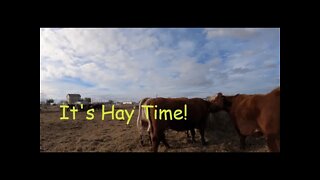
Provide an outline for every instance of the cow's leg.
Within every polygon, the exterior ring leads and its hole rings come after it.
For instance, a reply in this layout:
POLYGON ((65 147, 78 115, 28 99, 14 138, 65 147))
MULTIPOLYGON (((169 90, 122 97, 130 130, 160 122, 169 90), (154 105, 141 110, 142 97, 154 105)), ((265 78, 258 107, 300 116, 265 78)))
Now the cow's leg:
POLYGON ((170 148, 170 147, 165 138, 165 136, 164 132, 160 134, 160 139, 166 147, 166 148, 170 148))
POLYGON ((191 130, 192 142, 193 143, 197 142, 195 140, 195 129, 191 129, 190 132, 191 130))
POLYGON ((280 152, 280 149, 278 149, 277 140, 276 136, 272 135, 267 135, 266 138, 268 147, 271 152, 280 152))
POLYGON ((199 130, 200 132, 202 145, 207 145, 207 142, 205 141, 204 134, 204 128, 200 128, 199 130))
POLYGON ((158 152, 158 147, 160 142, 158 137, 156 135, 152 137, 152 142, 153 150, 154 152, 158 152))
POLYGON ((188 129, 185 133, 186 133, 187 137, 187 138, 191 138, 190 137, 188 129))
POLYGON ((141 146, 144 146, 143 141, 143 137, 141 133, 140 134, 140 142, 141 146))
POLYGON ((240 149, 243 150, 245 149, 246 143, 245 144, 246 136, 244 135, 242 135, 238 127, 236 125, 235 127, 237 133, 238 133, 240 140, 240 149))
POLYGON ((148 131, 149 136, 149 140, 151 145, 152 145, 151 133, 149 132, 148 131))
POLYGON ((240 149, 243 150, 244 150, 246 146, 245 139, 246 141, 246 136, 239 134, 240 140, 240 149))

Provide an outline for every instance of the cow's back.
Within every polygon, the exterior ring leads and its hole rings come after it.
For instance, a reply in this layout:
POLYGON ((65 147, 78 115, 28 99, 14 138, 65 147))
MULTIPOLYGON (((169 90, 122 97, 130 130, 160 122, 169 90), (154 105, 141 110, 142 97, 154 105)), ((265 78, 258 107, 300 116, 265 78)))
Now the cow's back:
MULTIPOLYGON (((174 130, 181 131, 188 130, 194 128, 198 128, 205 123, 206 118, 209 113, 208 107, 208 103, 202 99, 198 98, 189 99, 185 98, 153 98, 155 99, 150 99, 149 104, 154 106, 157 105, 157 119, 154 118, 154 108, 150 112, 150 116, 153 120, 152 121, 153 127, 159 130, 163 130, 169 128, 174 130), (160 116, 159 109, 171 110, 173 119, 171 121, 170 119, 164 120, 164 114, 162 114, 162 118, 160 121, 160 116), (184 117, 180 120, 174 119, 174 112, 179 109, 183 111, 180 116, 184 117), (185 121, 184 111, 185 111, 184 107, 185 103, 187 106, 187 115, 185 121)), ((168 116, 169 119, 169 113, 168 116)))

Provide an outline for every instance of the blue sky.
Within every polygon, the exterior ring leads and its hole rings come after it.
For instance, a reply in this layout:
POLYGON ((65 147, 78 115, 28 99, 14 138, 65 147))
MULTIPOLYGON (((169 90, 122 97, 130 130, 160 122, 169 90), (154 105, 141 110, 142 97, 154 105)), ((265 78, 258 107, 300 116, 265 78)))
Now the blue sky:
POLYGON ((124 101, 128 100, 137 101, 142 98, 159 96, 166 97, 206 97, 221 92, 225 94, 248 93, 266 93, 280 85, 280 28, 123 28, 119 29, 115 28, 82 28, 78 29, 70 28, 40 28, 40 99, 53 98, 57 100, 65 100, 66 94, 71 93, 78 93, 85 97, 90 97, 95 101, 112 99, 118 101, 124 101))

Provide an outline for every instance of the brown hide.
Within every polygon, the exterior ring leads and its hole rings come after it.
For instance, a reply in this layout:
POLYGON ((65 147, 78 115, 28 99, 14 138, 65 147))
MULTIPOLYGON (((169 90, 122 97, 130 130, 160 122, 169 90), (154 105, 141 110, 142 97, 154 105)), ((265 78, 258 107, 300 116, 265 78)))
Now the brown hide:
POLYGON ((188 98, 156 98, 148 100, 148 104, 153 106, 157 105, 157 118, 154 117, 155 112, 155 108, 149 110, 149 117, 151 120, 151 131, 153 148, 154 152, 157 152, 158 146, 161 140, 166 147, 170 147, 166 141, 164 131, 167 129, 172 129, 178 131, 185 131, 190 130, 193 135, 195 128, 199 129, 202 144, 205 145, 206 143, 204 139, 204 131, 206 123, 207 118, 210 112, 214 112, 220 109, 216 106, 211 103, 200 98, 186 99, 188 98), (165 119, 160 120, 160 115, 159 110, 164 109, 168 110, 169 108, 172 112, 172 117, 174 118, 174 111, 178 109, 183 111, 181 115, 184 115, 184 107, 185 103, 187 106, 187 117, 186 115, 187 120, 183 119, 179 120, 173 119, 174 120, 163 120, 165 119))
POLYGON ((229 113, 232 120, 234 121, 236 129, 240 136, 240 145, 243 149, 245 145, 245 137, 256 134, 259 132, 265 136, 270 151, 276 152, 280 152, 280 86, 269 93, 264 95, 246 95, 224 96, 219 92, 217 96, 213 102, 219 106, 223 108, 229 113))

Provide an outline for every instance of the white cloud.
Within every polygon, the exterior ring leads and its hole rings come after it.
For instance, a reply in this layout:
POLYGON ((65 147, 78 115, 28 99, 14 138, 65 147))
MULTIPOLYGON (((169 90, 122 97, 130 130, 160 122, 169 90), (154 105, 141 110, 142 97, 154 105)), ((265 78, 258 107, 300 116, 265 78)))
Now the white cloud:
POLYGON ((184 40, 179 42, 178 43, 178 50, 182 51, 182 53, 189 54, 193 52, 195 48, 195 44, 191 41, 184 40))
MULTIPOLYGON (((170 96, 174 97, 187 96, 205 96, 220 90, 233 91, 240 89, 245 89, 248 84, 251 88, 263 80, 268 80, 270 72, 280 66, 276 59, 280 56, 270 49, 269 39, 277 39, 272 36, 262 38, 258 35, 262 33, 256 29, 205 29, 203 34, 206 41, 199 44, 196 39, 182 36, 177 37, 160 29, 117 29, 113 28, 103 29, 79 29, 69 28, 67 29, 40 29, 40 91, 43 97, 64 99, 67 93, 78 93, 98 99, 105 98, 135 100, 147 96, 170 96), (244 42, 234 43, 231 38, 249 39, 248 43, 244 42), (200 58, 203 53, 210 54, 206 60, 200 58), (263 38, 265 43, 260 46, 256 44, 263 38), (218 36, 222 41, 214 41, 218 36)), ((176 33, 185 33, 189 31, 177 29, 176 33)), ((273 85, 268 81, 265 86, 273 85)))
POLYGON ((206 33, 206 37, 209 39, 219 37, 223 37, 240 38, 248 38, 248 37, 256 35, 258 28, 208 28, 203 31, 206 33))

